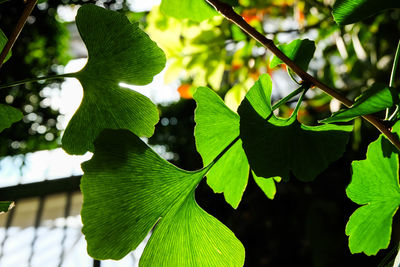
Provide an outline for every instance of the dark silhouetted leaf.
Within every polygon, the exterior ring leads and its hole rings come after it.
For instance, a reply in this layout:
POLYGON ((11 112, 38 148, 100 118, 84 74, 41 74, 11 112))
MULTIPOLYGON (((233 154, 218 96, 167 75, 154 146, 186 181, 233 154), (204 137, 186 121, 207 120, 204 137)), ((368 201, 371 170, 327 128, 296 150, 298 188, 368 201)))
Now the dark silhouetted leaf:
MULTIPOLYGON (((299 65, 303 70, 307 70, 308 66, 310 62, 313 57, 315 50, 315 42, 307 39, 297 39, 288 44, 278 45, 278 48, 289 58, 299 65)), ((284 64, 283 61, 274 55, 270 62, 270 67, 273 68, 280 64, 284 64)))
POLYGON ((266 177, 273 177, 278 176, 287 180, 291 171, 298 179, 305 181, 311 181, 332 162, 340 157, 345 150, 349 135, 352 128, 351 126, 324 125, 318 126, 308 126, 301 124, 296 120, 299 105, 290 118, 286 119, 276 118, 272 112, 270 100, 272 88, 272 81, 268 75, 262 75, 252 88, 249 91, 239 107, 238 112, 240 116, 240 134, 247 157, 251 167, 257 176, 266 177))
POLYGON ((342 25, 354 23, 362 20, 384 10, 391 8, 400 8, 400 1, 396 0, 379 0, 381 1, 373 0, 337 0, 334 5, 332 13, 335 21, 339 24, 342 25))

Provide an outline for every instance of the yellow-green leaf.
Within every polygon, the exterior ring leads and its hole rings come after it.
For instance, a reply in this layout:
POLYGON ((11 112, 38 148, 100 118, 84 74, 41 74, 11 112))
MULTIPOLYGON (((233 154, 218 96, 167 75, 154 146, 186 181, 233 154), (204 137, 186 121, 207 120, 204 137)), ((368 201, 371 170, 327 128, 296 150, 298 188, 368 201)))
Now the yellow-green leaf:
MULTIPOLYGON (((351 216, 346 227, 346 233, 349 237, 349 247, 352 253, 356 253, 363 252, 368 255, 375 255, 380 249, 384 249, 388 247, 390 240, 392 224, 392 219, 400 204, 399 169, 399 159, 398 152, 388 140, 381 135, 378 139, 369 145, 366 159, 352 162, 352 180, 346 190, 347 196, 353 201, 362 206, 355 211, 351 216)), ((394 127, 395 132, 400 131, 400 123, 398 122, 394 127)))

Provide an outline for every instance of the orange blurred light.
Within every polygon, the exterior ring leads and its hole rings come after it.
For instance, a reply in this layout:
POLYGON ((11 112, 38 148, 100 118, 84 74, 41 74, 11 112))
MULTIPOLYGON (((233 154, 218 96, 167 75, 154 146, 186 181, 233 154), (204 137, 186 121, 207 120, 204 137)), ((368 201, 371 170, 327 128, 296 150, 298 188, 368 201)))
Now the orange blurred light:
POLYGON ((187 84, 183 84, 179 86, 177 90, 182 98, 187 99, 192 99, 193 97, 192 91, 191 89, 191 85, 187 84))

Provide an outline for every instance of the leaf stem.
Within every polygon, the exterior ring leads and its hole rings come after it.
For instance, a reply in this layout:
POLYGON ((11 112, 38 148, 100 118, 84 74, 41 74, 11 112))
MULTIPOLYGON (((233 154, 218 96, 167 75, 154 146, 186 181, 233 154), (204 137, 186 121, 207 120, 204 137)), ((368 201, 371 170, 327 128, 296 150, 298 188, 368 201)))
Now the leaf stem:
POLYGON ((297 80, 294 76, 294 74, 290 68, 287 68, 287 72, 289 76, 296 84, 301 85, 301 80, 300 82, 298 81, 297 80))
MULTIPOLYGON (((301 86, 282 99, 272 106, 272 110, 274 110, 278 108, 296 95, 300 93, 301 92, 303 92, 299 99, 297 104, 295 110, 298 109, 302 101, 305 94, 309 88, 310 87, 306 84, 302 84, 301 86)), ((230 142, 214 159, 206 168, 211 169, 215 164, 240 138, 240 136, 238 136, 230 142)))
MULTIPOLYGON (((398 65, 398 64, 400 60, 400 40, 399 40, 395 55, 391 74, 389 83, 389 87, 394 87, 395 85, 395 78, 397 73, 398 65)), ((391 120, 392 119, 396 116, 399 110, 399 105, 397 104, 395 110, 389 118, 389 114, 390 110, 389 107, 386 111, 386 115, 385 119, 391 120)))
POLYGON ((8 84, 0 85, 0 89, 6 88, 19 85, 28 83, 29 82, 34 82, 42 80, 48 80, 53 79, 70 77, 74 77, 75 73, 65 73, 67 74, 62 74, 49 76, 39 77, 26 79, 9 83, 8 84))
POLYGON ((396 51, 396 52, 392 69, 389 85, 390 87, 394 87, 395 81, 395 77, 397 73, 398 65, 398 64, 400 60, 400 41, 399 39, 398 45, 396 51))
POLYGON ((293 112, 293 114, 297 114, 298 110, 299 110, 304 97, 309 88, 310 87, 303 86, 297 89, 302 89, 303 91, 299 98, 295 108, 293 112))
MULTIPOLYGON (((309 88, 309 85, 303 83, 300 87, 295 90, 272 106, 272 110, 274 110, 278 108, 296 95, 303 91, 303 93, 300 97, 297 104, 296 108, 296 110, 302 101, 305 94, 309 88)), ((207 168, 211 169, 218 160, 240 139, 240 136, 237 136, 233 141, 222 150, 206 168, 207 168)))
POLYGON ((210 168, 227 152, 240 138, 240 136, 238 136, 228 145, 215 157, 213 161, 209 164, 210 168))
POLYGON ((272 111, 276 110, 278 108, 282 105, 284 104, 295 96, 301 92, 306 88, 308 87, 307 85, 303 84, 301 86, 293 91, 285 97, 280 100, 272 106, 272 111))
MULTIPOLYGON (((354 103, 330 87, 309 74, 290 59, 276 46, 272 40, 267 38, 246 22, 240 15, 236 13, 230 5, 223 3, 218 0, 205 0, 210 4, 221 14, 227 19, 235 24, 245 32, 260 43, 274 54, 296 73, 301 79, 312 86, 316 86, 329 95, 338 100, 347 107, 351 107, 354 103)), ((395 147, 400 150, 400 140, 377 118, 371 115, 366 115, 362 117, 369 122, 382 133, 386 136, 395 147)))
POLYGON ((13 31, 10 36, 6 44, 2 50, 0 54, 0 68, 1 68, 6 57, 9 51, 10 51, 18 37, 27 20, 27 19, 33 10, 37 2, 37 0, 28 0, 27 4, 13 31))

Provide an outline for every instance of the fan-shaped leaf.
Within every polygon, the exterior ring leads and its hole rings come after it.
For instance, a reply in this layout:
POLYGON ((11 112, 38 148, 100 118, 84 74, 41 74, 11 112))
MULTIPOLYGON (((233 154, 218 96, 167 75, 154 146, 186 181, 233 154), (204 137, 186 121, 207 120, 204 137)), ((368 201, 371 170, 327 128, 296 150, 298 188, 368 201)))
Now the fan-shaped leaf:
MULTIPOLYGON (((196 146, 198 151, 202 157, 204 166, 210 163, 233 141, 239 136, 239 116, 228 108, 217 94, 210 89, 205 87, 199 87, 193 96, 197 103, 197 107, 195 111, 195 119, 196 123, 195 132, 196 146)), ((249 167, 246 156, 242 148, 241 140, 238 140, 218 161, 213 167, 207 175, 207 182, 212 189, 217 193, 224 192, 225 200, 235 208, 237 208, 247 184, 249 172, 249 167)))
POLYGON ((139 136, 151 136, 154 131, 154 126, 158 120, 158 112, 156 106, 146 97, 132 90, 120 87, 119 83, 123 82, 128 84, 143 85, 152 81, 154 75, 160 72, 165 64, 165 56, 161 49, 135 24, 131 24, 124 15, 91 4, 82 6, 79 10, 76 19, 79 32, 88 50, 89 56, 87 65, 80 71, 72 75, 79 79, 84 89, 84 95, 81 105, 68 125, 62 140, 63 147, 69 154, 82 154, 93 149, 92 142, 101 131, 106 128, 117 129, 128 129, 139 136))
POLYGON ((400 2, 397 0, 383 0, 379 1, 375 0, 337 0, 334 5, 332 13, 335 21, 339 24, 342 25, 354 23, 362 20, 377 13, 390 8, 400 8, 400 2))
POLYGON ((194 200, 194 190, 211 166, 198 171, 192 172, 179 169, 162 159, 136 136, 127 130, 104 130, 95 143, 95 150, 93 158, 82 165, 84 172, 81 187, 84 197, 82 212, 83 229, 88 245, 88 251, 91 256, 100 259, 120 259, 137 247, 155 225, 155 229, 143 253, 139 266, 242 266, 244 261, 244 248, 231 231, 199 207, 194 200))
POLYGON ((308 126, 301 124, 296 120, 297 114, 297 108, 289 119, 283 119, 275 117, 272 111, 270 100, 272 88, 272 81, 268 75, 262 75, 259 80, 249 91, 239 107, 238 112, 240 116, 240 134, 243 144, 244 149, 251 167, 257 176, 268 177, 280 176, 285 180, 287 180, 291 171, 299 179, 303 181, 311 181, 332 162, 340 157, 345 150, 346 145, 352 126, 346 126, 327 125, 315 126, 308 126))
MULTIPOLYGON (((278 48, 289 58, 299 65, 302 69, 307 70, 309 64, 314 54, 315 50, 315 42, 308 39, 297 39, 287 44, 278 45, 278 48)), ((274 55, 270 62, 270 67, 273 68, 280 64, 284 64, 283 61, 274 55)))
POLYGON ((268 198, 273 199, 275 196, 276 192, 276 188, 275 181, 280 183, 281 179, 280 177, 268 178, 258 177, 252 170, 252 174, 254 179, 256 183, 263 191, 268 198))
MULTIPOLYGON (((352 253, 356 253, 363 252, 368 255, 374 255, 380 250, 388 247, 390 240, 392 223, 392 219, 400 204, 399 169, 399 160, 398 153, 388 140, 381 135, 377 140, 369 145, 366 160, 354 161, 352 164, 353 173, 351 182, 346 190, 347 195, 350 199, 358 204, 363 206, 357 209, 351 216, 346 227, 346 233, 349 237, 349 246, 352 253)), ((394 127, 395 132, 400 131, 400 123, 398 122, 394 127)))
POLYGON ((192 192, 180 206, 176 205, 165 218, 157 226, 145 249, 144 253, 140 261, 140 266, 191 266, 195 267, 200 266, 213 267, 222 266, 243 266, 244 262, 244 249, 241 244, 230 230, 213 217, 200 208, 195 201, 193 193, 192 192))
POLYGON ((194 21, 199 22, 212 17, 218 15, 218 12, 204 0, 163 0, 160 7, 161 11, 166 15, 174 17, 178 19, 189 19, 194 21))
MULTIPOLYGON (((193 21, 200 22, 206 19, 208 19, 218 15, 218 12, 210 5, 204 0, 162 0, 160 8, 162 13, 169 16, 179 19, 189 19, 193 21)), ((221 0, 221 1, 233 6, 238 4, 238 0, 221 0)))
POLYGON ((321 122, 325 123, 342 122, 346 122, 351 120, 359 116, 370 114, 389 108, 399 103, 399 98, 400 92, 398 91, 396 92, 394 88, 387 87, 381 84, 374 84, 371 88, 361 95, 349 109, 341 110, 335 113, 330 117, 321 121, 321 122))
MULTIPOLYGON (((228 108, 219 96, 215 92, 208 88, 204 87, 199 87, 193 96, 197 103, 197 107, 195 111, 195 119, 196 123, 195 132, 196 146, 198 151, 201 155, 205 166, 212 162, 228 145, 238 138, 239 134, 239 116, 228 108)), ((242 141, 239 139, 214 165, 207 175, 207 184, 217 193, 223 192, 226 200, 233 208, 237 208, 240 202, 248 181, 249 169, 247 158, 242 147, 242 141)), ((272 199, 276 191, 274 181, 272 181, 274 187, 269 188, 267 196, 272 199), (275 189, 274 194, 270 193, 275 189)), ((265 186, 260 186, 264 191, 265 186)))

